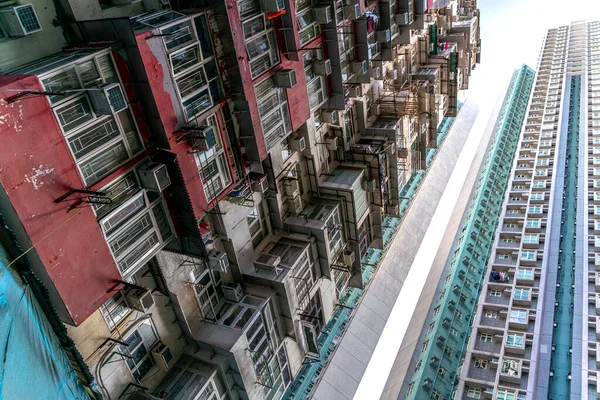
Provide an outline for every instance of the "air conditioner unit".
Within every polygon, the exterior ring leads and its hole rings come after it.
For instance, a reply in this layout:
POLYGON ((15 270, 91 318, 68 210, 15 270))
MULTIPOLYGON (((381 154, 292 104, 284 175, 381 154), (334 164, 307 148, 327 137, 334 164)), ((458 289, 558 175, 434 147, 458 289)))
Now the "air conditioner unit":
POLYGON ((373 104, 370 108, 370 115, 373 116, 379 116, 381 112, 381 109, 380 104, 373 104))
POLYGON ((345 19, 352 20, 356 20, 360 18, 361 16, 360 6, 357 4, 353 4, 355 5, 348 5, 343 7, 345 19))
POLYGON ((207 151, 211 149, 216 146, 217 142, 216 135, 215 131, 213 127, 198 127, 191 131, 189 137, 189 144, 194 150, 207 151))
POLYGON ((152 295, 150 291, 144 288, 132 287, 128 287, 124 292, 125 298, 129 308, 136 310, 140 312, 147 313, 150 308, 154 305, 154 300, 152 295))
POLYGON ((166 165, 161 163, 151 162, 142 168, 138 169, 138 173, 143 187, 150 190, 158 191, 162 191, 171 185, 171 181, 167 169, 166 165))
POLYGON ((244 296, 243 290, 240 284, 234 283, 223 283, 221 286, 224 297, 226 300, 237 303, 241 301, 244 296))
POLYGON ((379 79, 381 76, 381 68, 379 67, 374 67, 370 69, 371 73, 371 77, 375 79, 379 79))
POLYGON ((395 69, 390 69, 387 73, 388 78, 391 79, 396 80, 398 77, 398 71, 395 69))
POLYGON ((283 0, 260 0, 260 2, 261 10, 265 13, 273 12, 277 12, 281 11, 285 9, 285 5, 283 0))
POLYGON ((356 86, 351 86, 349 89, 349 97, 352 98, 357 98, 362 96, 362 89, 361 85, 354 85, 356 86))
POLYGON ((375 192, 377 188, 377 181, 374 179, 370 179, 372 180, 368 180, 364 181, 364 189, 369 192, 375 192))
POLYGON ((168 346, 161 342, 158 342, 152 347, 151 352, 153 356, 156 363, 164 370, 168 370, 170 366, 171 361, 173 360, 173 356, 168 346))
POLYGON ((6 33, 11 37, 22 37, 42 30, 42 28, 32 4, 26 4, 22 5, 18 5, 2 8, 0 8, 0 20, 5 29, 6 33))
POLYGON ((366 60, 362 61, 352 61, 351 64, 351 70, 353 74, 366 74, 368 69, 368 64, 366 60))
POLYGON ((391 39, 391 33, 389 29, 384 29, 386 30, 377 31, 376 34, 376 38, 378 42, 389 42, 391 39))
POLYGON ((293 199, 299 196, 299 191, 296 184, 292 184, 290 185, 286 185, 285 188, 287 197, 293 199))
POLYGON ((336 110, 324 110, 322 111, 321 112, 321 118, 323 122, 335 125, 338 125, 339 118, 338 111, 336 110))
POLYGON ((326 141, 326 146, 327 150, 333 151, 337 150, 338 146, 339 146, 337 137, 333 137, 331 138, 327 138, 326 141))
POLYGON ((211 269, 221 272, 226 272, 229 265, 229 261, 226 253, 222 252, 213 251, 208 254, 209 261, 209 265, 211 269))
POLYGON ((322 6, 318 7, 314 7, 313 10, 316 22, 320 24, 326 24, 332 22, 332 16, 331 7, 329 6, 322 6))
POLYGON ((288 200, 288 205, 290 208, 290 212, 297 215, 301 214, 303 210, 303 205, 302 198, 301 196, 297 196, 288 200))
POLYGON ((265 193, 268 189, 268 181, 265 176, 263 179, 254 181, 252 184, 253 191, 259 193, 265 193))
POLYGON ((306 149, 306 139, 303 137, 300 136, 296 137, 292 137, 290 141, 290 146, 293 150, 301 153, 302 152, 306 149))
POLYGON ((260 269, 274 272, 278 273, 282 269, 278 267, 281 260, 280 256, 270 254, 266 253, 262 253, 254 262, 255 269, 260 269))
POLYGON ((392 155, 395 153, 396 153, 396 143, 392 142, 389 142, 388 146, 386 148, 386 152, 387 154, 392 155))
POLYGON ((329 59, 325 59, 323 60, 317 60, 313 61, 312 66, 313 72, 318 75, 322 76, 326 76, 330 75, 332 70, 331 67, 331 63, 329 59))
POLYGON ((395 217, 399 217, 399 205, 395 204, 397 205, 388 205, 387 208, 387 215, 393 216, 395 217))
POLYGON ((274 77, 274 81, 276 86, 284 88, 290 88, 294 87, 297 83, 296 75, 296 71, 292 69, 283 69, 275 72, 274 77))
POLYGON ((355 260, 355 252, 350 250, 348 250, 344 252, 343 257, 343 261, 345 265, 350 267, 351 266, 354 264, 355 260))
POLYGON ((395 14, 394 18, 397 25, 409 25, 410 21, 409 18, 409 14, 408 12, 405 12, 401 13, 395 14))
POLYGON ((100 86, 96 88, 92 88, 87 91, 92 102, 96 114, 105 115, 109 115, 125 109, 128 107, 123 93, 119 83, 108 83, 100 86))

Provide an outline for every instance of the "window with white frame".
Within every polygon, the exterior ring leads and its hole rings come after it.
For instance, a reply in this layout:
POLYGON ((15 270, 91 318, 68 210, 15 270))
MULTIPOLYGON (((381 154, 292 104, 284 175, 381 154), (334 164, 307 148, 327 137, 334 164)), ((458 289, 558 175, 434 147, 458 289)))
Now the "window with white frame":
POLYGON ((212 115, 199 123, 204 128, 205 151, 195 152, 195 159, 199 172, 207 201, 212 201, 228 187, 232 182, 229 166, 222 142, 218 124, 215 115, 212 115))
POLYGON ((468 398, 477 399, 481 399, 481 396, 482 392, 480 388, 469 387, 467 391, 467 396, 468 398))
POLYGON ((502 293, 500 290, 490 290, 489 292, 489 296, 492 297, 501 297, 502 293))
POLYGON ((514 309, 510 311, 509 318, 509 322, 523 324, 527 323, 528 314, 527 310, 524 310, 514 309))
POLYGON ((112 297, 101 306, 100 309, 102 315, 108 327, 112 330, 132 312, 127 303, 122 291, 119 291, 112 297))
POLYGON ((427 351, 429 343, 429 340, 426 340, 422 345, 421 349, 421 353, 425 353, 423 352, 427 351))
POLYGON ((488 365, 488 361, 489 360, 476 358, 474 361, 474 366, 477 368, 483 369, 487 369, 488 365))
MULTIPOLYGON (((266 18, 264 13, 259 13, 243 20, 242 25, 247 54, 250 60, 250 67, 252 78, 257 77, 279 63, 279 55, 274 28, 272 21, 266 18)), ((238 6, 242 2, 238 0, 238 6)))
POLYGON ((511 333, 507 335, 506 344, 507 347, 519 348, 523 348, 524 346, 524 335, 522 334, 511 333))
POLYGON ((318 36, 321 32, 320 24, 316 22, 315 16, 311 6, 311 0, 295 0, 296 12, 296 18, 298 29, 298 34, 301 46, 303 46, 318 36))
POLYGON ((541 224, 541 221, 538 219, 527 219, 526 221, 525 228, 540 228, 541 224))
POLYGON ((312 52, 317 52, 321 55, 321 49, 314 49, 310 52, 306 52, 303 56, 304 67, 306 79, 306 83, 310 108, 312 113, 321 106, 328 97, 326 77, 315 74, 312 68, 312 63, 320 58, 312 52))
POLYGON ((520 259, 526 261, 535 261, 537 257, 536 252, 534 251, 523 251, 522 250, 520 259))
POLYGON ((268 229, 266 217, 266 213, 264 211, 264 200, 260 203, 256 205, 258 206, 252 208, 249 214, 246 218, 250 232, 252 240, 253 247, 257 248, 264 238, 268 233, 268 229))
POLYGON ((132 275, 174 236, 165 206, 160 196, 141 188, 134 170, 121 176, 102 189, 113 202, 109 205, 93 205, 102 231, 122 276, 126 278, 132 275))
MULTIPOLYGON (((530 196, 530 200, 535 201, 543 201, 545 197, 545 195, 544 193, 540 193, 533 192, 530 196)), ((539 182, 543 185, 539 187, 545 187, 545 182, 539 182)), ((541 209, 540 210, 541 212, 541 209)))
POLYGON ((211 321, 217 321, 222 315, 221 311, 222 311, 224 304, 224 298, 221 287, 222 280, 219 272, 206 269, 195 282, 192 282, 193 289, 202 315, 202 318, 211 321))
POLYGON ((487 343, 492 343, 493 339, 493 335, 492 334, 482 333, 479 336, 480 342, 487 343))
POLYGON ((150 320, 145 320, 137 324, 133 330, 125 335, 123 340, 128 346, 120 345, 121 352, 129 356, 124 359, 133 376, 138 382, 142 381, 148 372, 152 369, 155 364, 151 351, 152 347, 158 342, 158 338, 154 328, 150 320))
POLYGON ((516 288, 513 297, 516 300, 528 300, 530 295, 530 289, 518 288, 516 288))
POLYGON ((14 73, 36 73, 45 90, 51 92, 60 92, 66 94, 47 96, 52 105, 53 111, 80 172, 88 185, 93 184, 142 151, 143 145, 135 122, 127 103, 127 99, 110 51, 106 50, 101 52, 81 51, 64 53, 39 61, 48 65, 44 68, 36 63, 14 73), (110 110, 95 108, 91 100, 92 90, 96 96, 98 86, 112 83, 121 85, 108 91, 112 106, 110 110))
POLYGON ((519 268, 518 267, 516 276, 518 280, 519 279, 529 280, 533 279, 534 274, 533 269, 527 268, 519 268))
POLYGON ((485 318, 496 319, 498 318, 498 312, 494 311, 493 311, 488 310, 484 311, 484 316, 485 318))
POLYGON ((515 400, 516 396, 515 391, 510 390, 506 389, 500 389, 497 394, 496 397, 497 400, 515 400))
POLYGON ((265 144, 269 150, 282 141, 287 136, 291 133, 291 124, 285 89, 276 87, 272 77, 270 77, 255 86, 255 93, 259 111, 265 144))

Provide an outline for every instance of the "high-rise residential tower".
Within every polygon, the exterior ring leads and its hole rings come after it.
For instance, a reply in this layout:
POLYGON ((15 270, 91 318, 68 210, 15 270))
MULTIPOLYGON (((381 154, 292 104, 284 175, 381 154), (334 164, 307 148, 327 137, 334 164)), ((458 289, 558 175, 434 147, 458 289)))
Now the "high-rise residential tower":
POLYGON ((596 399, 600 392, 597 380, 598 341, 600 334, 600 238, 600 190, 600 23, 576 21, 567 26, 549 30, 545 38, 540 56, 535 84, 510 175, 509 185, 487 270, 456 395, 456 399, 596 399))

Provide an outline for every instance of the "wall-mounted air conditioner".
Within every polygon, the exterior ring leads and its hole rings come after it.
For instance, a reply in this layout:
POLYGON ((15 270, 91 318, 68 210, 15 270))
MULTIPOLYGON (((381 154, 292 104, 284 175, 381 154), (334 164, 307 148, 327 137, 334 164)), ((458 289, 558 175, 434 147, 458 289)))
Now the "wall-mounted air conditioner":
POLYGON ((158 342, 152 347, 151 352, 157 365, 158 365, 164 370, 168 370, 173 359, 173 356, 170 350, 171 349, 162 342, 158 342))
POLYGON ((393 216, 395 217, 399 217, 399 205, 395 204, 396 205, 388 205, 387 208, 387 215, 393 216))
POLYGON ((268 189, 268 180, 266 178, 259 180, 253 182, 252 185, 253 191, 259 193, 265 193, 268 189))
POLYGON ((391 79, 396 80, 398 77, 398 71, 395 69, 391 69, 387 71, 387 75, 389 79, 391 79))
POLYGON ((296 75, 296 71, 293 69, 283 69, 275 72, 274 77, 274 81, 276 86, 284 88, 290 88, 294 87, 297 83, 296 75))
POLYGON ((338 110, 324 110, 322 111, 321 112, 321 118, 323 122, 335 125, 339 125, 338 124, 339 119, 338 110))
POLYGON ((209 262, 209 267, 214 270, 221 272, 226 272, 229 265, 229 261, 227 255, 223 252, 213 251, 208 254, 209 262))
POLYGON ((394 18, 397 25, 410 25, 409 14, 408 12, 403 12, 401 13, 395 14, 394 18))
POLYGON ((234 283, 223 283, 221 287, 224 296, 226 300, 237 303, 241 301, 244 296, 243 290, 240 284, 234 283))
POLYGON ((352 20, 356 20, 360 18, 361 16, 360 6, 357 4, 353 4, 355 5, 348 5, 343 7, 345 19, 352 20))
POLYGON ((166 165, 161 163, 152 162, 137 170, 143 187, 150 190, 158 191, 162 191, 171 185, 171 181, 167 169, 166 165))
POLYGON ((42 28, 32 4, 26 4, 22 5, 16 5, 0 8, 0 21, 9 37, 22 37, 42 30, 42 28))
POLYGON ((320 24, 326 24, 331 22, 333 17, 331 9, 331 6, 317 6, 319 7, 314 7, 313 10, 316 22, 320 24))
POLYGON ((359 83, 359 85, 352 86, 349 88, 349 92, 348 96, 351 98, 357 98, 362 96, 362 87, 359 83))
POLYGON ((207 151, 215 147, 217 143, 215 129, 211 126, 206 126, 204 127, 198 127, 193 129, 195 130, 190 131, 188 138, 189 138, 189 145, 195 150, 203 151, 207 151))
POLYGON ((379 67, 374 67, 370 69, 371 75, 371 77, 375 79, 379 79, 381 76, 381 68, 379 67))
POLYGON ((384 29, 386 30, 377 31, 376 34, 376 38, 378 42, 389 42, 391 39, 391 33, 389 29, 384 29))
POLYGON ((280 256, 270 254, 266 253, 262 253, 254 262, 255 269, 258 269, 270 271, 278 273, 282 269, 278 267, 281 260, 280 256))
POLYGON ((353 74, 366 74, 368 69, 368 64, 366 60, 362 61, 352 61, 351 64, 351 70, 353 74))
POLYGON ((322 76, 326 76, 330 75, 332 70, 331 67, 331 63, 329 59, 324 59, 322 60, 317 60, 313 61, 312 66, 313 72, 318 75, 322 76))
POLYGON ((92 102, 96 114, 103 115, 110 115, 125 109, 128 107, 124 94, 119 83, 111 83, 102 85, 97 88, 92 88, 87 91, 92 102))
POLYGON ((370 108, 370 115, 373 116, 379 116, 381 112, 380 105, 381 104, 373 104, 370 108))
POLYGON ((301 136, 296 136, 298 137, 292 137, 290 141, 290 146, 293 150, 301 153, 302 152, 306 149, 306 140, 305 138, 301 136))
POLYGON ((364 189, 369 192, 375 192, 377 188, 377 181, 374 179, 370 179, 372 180, 368 180, 364 181, 364 189))
POLYGON ((301 196, 297 196, 288 200, 288 205, 290 208, 290 212, 291 212, 296 215, 298 215, 302 213, 303 209, 303 203, 302 198, 301 196))
POLYGON ((140 312, 147 313, 150 308, 154 305, 154 300, 152 295, 150 291, 144 288, 133 287, 129 287, 124 290, 124 295, 128 306, 132 309, 136 310, 140 312))
POLYGON ((326 146, 327 150, 333 151, 337 150, 338 146, 339 146, 338 139, 337 137, 333 137, 331 138, 327 138, 326 141, 326 146))
POLYGON ((348 250, 344 252, 343 257, 343 261, 346 266, 350 267, 354 264, 355 260, 355 252, 350 250, 348 250))
POLYGON ((285 5, 283 0, 260 0, 260 2, 261 10, 265 13, 273 12, 277 12, 281 11, 285 9, 285 5))

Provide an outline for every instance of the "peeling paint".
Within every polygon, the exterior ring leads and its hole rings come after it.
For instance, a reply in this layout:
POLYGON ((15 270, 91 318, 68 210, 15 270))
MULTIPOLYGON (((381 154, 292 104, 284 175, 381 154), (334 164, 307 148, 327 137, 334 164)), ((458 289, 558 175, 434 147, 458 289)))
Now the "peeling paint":
POLYGON ((41 181, 41 178, 53 172, 55 168, 46 168, 45 170, 41 164, 38 168, 32 168, 33 175, 25 175, 25 181, 33 185, 34 189, 38 190, 45 182, 41 181))

